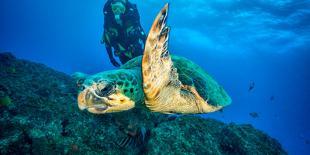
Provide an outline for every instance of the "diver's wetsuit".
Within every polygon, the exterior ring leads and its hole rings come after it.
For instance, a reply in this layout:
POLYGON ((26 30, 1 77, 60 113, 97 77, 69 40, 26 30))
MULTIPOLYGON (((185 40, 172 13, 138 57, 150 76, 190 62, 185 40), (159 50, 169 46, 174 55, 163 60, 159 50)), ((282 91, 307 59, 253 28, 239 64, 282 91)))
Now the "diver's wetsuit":
POLYGON ((122 64, 126 63, 128 61, 133 58, 143 54, 144 47, 146 36, 140 24, 140 17, 136 5, 131 3, 127 1, 125 4, 126 9, 124 13, 120 17, 122 24, 118 24, 115 19, 111 6, 112 0, 108 0, 104 7, 104 29, 103 40, 105 44, 107 52, 111 61, 114 66, 119 66, 115 59, 114 60, 112 49, 114 49, 114 55, 119 57, 122 64))

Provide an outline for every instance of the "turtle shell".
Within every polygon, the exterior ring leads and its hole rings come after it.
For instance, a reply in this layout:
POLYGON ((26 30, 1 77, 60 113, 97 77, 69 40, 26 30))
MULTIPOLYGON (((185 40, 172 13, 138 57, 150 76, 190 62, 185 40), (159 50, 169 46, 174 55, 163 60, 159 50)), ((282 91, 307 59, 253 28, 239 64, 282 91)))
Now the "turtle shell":
POLYGON ((201 97, 205 100, 210 104, 216 106, 226 106, 230 104, 231 103, 231 99, 226 92, 223 87, 218 84, 206 71, 196 64, 189 60, 183 57, 176 56, 172 56, 172 58, 174 65, 177 69, 177 71, 179 75, 179 80, 185 85, 194 86, 201 97))
POLYGON ((136 57, 130 60, 124 64, 119 68, 123 69, 129 69, 137 67, 140 67, 141 69, 142 61, 142 56, 137 56, 139 57, 136 57))
MULTIPOLYGON (((172 58, 173 63, 175 68, 177 68, 178 76, 182 84, 191 86, 195 87, 200 96, 210 104, 216 106, 226 106, 230 104, 231 103, 231 99, 223 88, 223 87, 218 84, 206 71, 196 64, 189 60, 183 57, 173 55, 172 58)), ((124 69, 128 69, 137 67, 141 67, 142 57, 142 55, 131 60, 124 64, 121 68, 124 69)))

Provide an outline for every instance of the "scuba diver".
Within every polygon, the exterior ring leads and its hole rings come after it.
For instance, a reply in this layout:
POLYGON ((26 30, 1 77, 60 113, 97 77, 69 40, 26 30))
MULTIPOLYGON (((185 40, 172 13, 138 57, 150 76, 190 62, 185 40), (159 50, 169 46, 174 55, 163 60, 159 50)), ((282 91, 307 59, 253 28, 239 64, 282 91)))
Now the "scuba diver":
POLYGON ((115 67, 119 67, 121 65, 115 60, 114 56, 117 56, 121 62, 123 64, 135 57, 143 54, 144 46, 146 38, 146 35, 140 23, 140 17, 136 5, 131 3, 127 0, 108 0, 104 7, 104 32, 102 38, 101 43, 105 45, 109 58, 111 62, 115 67))

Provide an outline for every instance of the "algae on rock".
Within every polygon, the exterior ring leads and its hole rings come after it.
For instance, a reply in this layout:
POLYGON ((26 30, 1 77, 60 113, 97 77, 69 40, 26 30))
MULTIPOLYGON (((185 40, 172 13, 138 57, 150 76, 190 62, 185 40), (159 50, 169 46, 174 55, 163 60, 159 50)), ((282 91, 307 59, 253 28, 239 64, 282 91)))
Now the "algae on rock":
POLYGON ((8 106, 12 104, 11 98, 8 96, 3 96, 5 97, 0 97, 0 107, 3 106, 8 106))

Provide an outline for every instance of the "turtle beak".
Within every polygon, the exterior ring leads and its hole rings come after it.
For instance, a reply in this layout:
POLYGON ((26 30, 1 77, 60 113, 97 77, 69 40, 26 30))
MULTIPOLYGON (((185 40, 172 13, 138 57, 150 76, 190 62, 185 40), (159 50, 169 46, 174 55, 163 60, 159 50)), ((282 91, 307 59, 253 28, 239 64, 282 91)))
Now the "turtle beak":
POLYGON ((78 106, 80 110, 85 110, 85 109, 91 112, 96 113, 105 113, 108 108, 109 108, 108 104, 103 100, 105 99, 100 98, 92 93, 90 89, 86 89, 79 93, 78 98, 78 106))
POLYGON ((78 106, 80 110, 85 110, 87 108, 86 99, 86 94, 89 93, 89 91, 88 93, 85 89, 84 91, 80 92, 78 96, 78 106))

